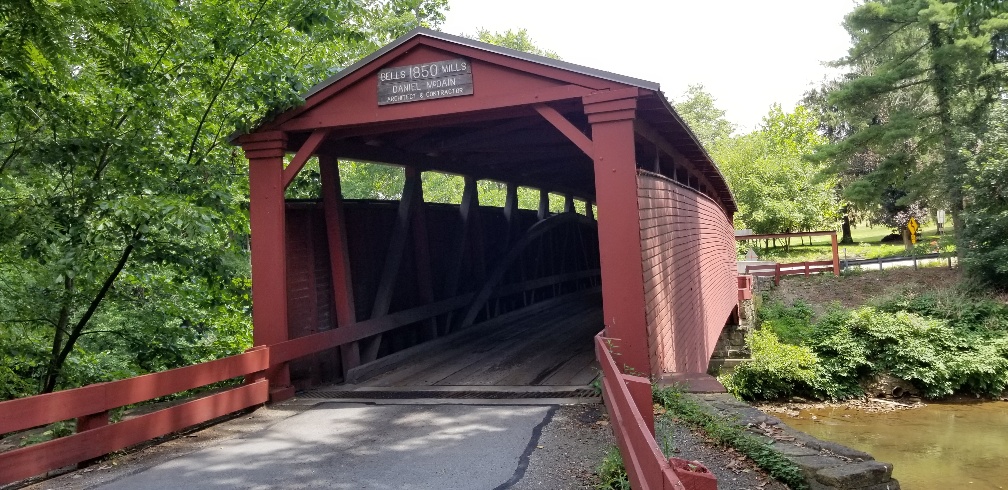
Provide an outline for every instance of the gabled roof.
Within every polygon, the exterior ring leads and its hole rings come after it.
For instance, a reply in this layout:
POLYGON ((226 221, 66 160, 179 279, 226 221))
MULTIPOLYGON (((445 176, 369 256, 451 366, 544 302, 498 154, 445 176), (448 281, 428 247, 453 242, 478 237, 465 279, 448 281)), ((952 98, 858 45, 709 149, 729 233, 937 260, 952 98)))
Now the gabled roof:
MULTIPOLYGON (((734 198, 722 174, 656 83, 418 27, 311 88, 304 96, 305 104, 276 116, 252 132, 281 130, 290 135, 289 151, 296 151, 312 131, 321 128, 334 128, 319 150, 344 158, 413 165, 428 169, 471 174, 480 178, 508 181, 589 198, 594 194, 594 177, 590 160, 532 109, 535 104, 550 103, 585 134, 591 134, 580 98, 605 90, 639 89, 636 117, 653 142, 657 138, 667 142, 677 157, 687 159, 718 195, 724 209, 731 214, 737 210, 734 198), (382 67, 425 62, 453 54, 472 59, 489 77, 475 83, 479 88, 473 96, 378 106, 375 76, 382 67), (494 77, 508 77, 509 84, 494 83, 494 77)), ((638 160, 652 159, 657 145, 639 145, 638 160)))
POLYGON ((567 71, 606 80, 655 91, 660 91, 658 83, 621 75, 576 64, 495 45, 467 38, 425 28, 416 28, 369 55, 314 86, 304 94, 304 99, 308 98, 371 62, 412 39, 421 36, 444 41, 522 60, 540 64, 567 71))

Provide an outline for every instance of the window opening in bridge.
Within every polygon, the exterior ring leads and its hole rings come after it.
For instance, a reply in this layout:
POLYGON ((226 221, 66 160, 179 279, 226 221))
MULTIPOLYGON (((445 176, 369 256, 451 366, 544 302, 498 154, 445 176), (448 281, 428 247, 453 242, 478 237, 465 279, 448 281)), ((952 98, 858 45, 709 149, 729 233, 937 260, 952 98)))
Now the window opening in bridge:
POLYGON ((477 185, 480 206, 504 207, 506 196, 506 184, 502 182, 490 180, 478 180, 477 185))
POLYGON ((339 168, 342 196, 346 199, 400 200, 405 180, 405 173, 403 167, 368 162, 350 161, 340 160, 339 168))
MULTIPOLYGON (((285 191, 285 198, 295 200, 314 200, 320 198, 322 190, 318 158, 314 155, 306 163, 290 184, 285 191)), ((285 156, 284 163, 285 166, 289 164, 294 155, 293 153, 289 153, 285 156)))
POLYGON ((574 201, 574 208, 576 213, 582 215, 586 215, 586 202, 582 200, 576 199, 574 201))
MULTIPOLYGON (((465 180, 463 176, 459 175, 430 171, 421 173, 424 201, 432 203, 454 204, 461 205, 465 184, 465 180)), ((480 196, 480 202, 482 202, 482 196, 480 196)))
POLYGON ((549 193, 549 210, 551 214, 558 214, 563 212, 564 208, 564 203, 565 199, 563 195, 558 194, 554 193, 549 193))
POLYGON ((539 201, 539 190, 534 188, 519 186, 517 190, 518 204, 518 209, 533 210, 537 210, 539 201))

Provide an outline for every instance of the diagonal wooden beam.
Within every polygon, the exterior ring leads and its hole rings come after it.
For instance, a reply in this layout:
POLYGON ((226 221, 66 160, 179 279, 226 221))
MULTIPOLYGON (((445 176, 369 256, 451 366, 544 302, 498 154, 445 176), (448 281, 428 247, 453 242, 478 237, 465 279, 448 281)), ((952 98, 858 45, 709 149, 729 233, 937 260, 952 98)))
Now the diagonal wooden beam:
POLYGON ((539 201, 538 208, 538 212, 537 216, 539 221, 542 221, 549 217, 550 213, 549 208, 549 197, 548 192, 544 189, 540 189, 539 201))
MULTIPOLYGON (((385 258, 381 277, 370 317, 372 319, 382 317, 388 313, 398 277, 401 263, 405 252, 407 239, 411 222, 411 216, 414 211, 416 202, 415 195, 421 191, 420 172, 408 172, 406 177, 396 219, 385 258)), ((362 363, 370 362, 376 359, 382 336, 378 335, 365 343, 361 358, 362 363)))
POLYGON ((557 111, 551 107, 545 104, 537 104, 534 107, 539 114, 557 129, 586 154, 589 158, 593 158, 593 142, 579 129, 557 111))
MULTIPOLYGON (((337 328, 344 328, 357 322, 353 291, 353 286, 347 242, 346 225, 338 164, 336 159, 327 155, 320 155, 320 176, 322 184, 323 201, 329 250, 334 305, 337 321, 337 328)), ((359 344, 355 341, 340 347, 341 361, 345 380, 346 373, 360 364, 359 344)))
POLYGON ((309 137, 306 141, 296 153, 292 160, 283 170, 283 186, 285 190, 288 187, 297 175, 328 135, 330 131, 329 129, 316 129, 309 137))

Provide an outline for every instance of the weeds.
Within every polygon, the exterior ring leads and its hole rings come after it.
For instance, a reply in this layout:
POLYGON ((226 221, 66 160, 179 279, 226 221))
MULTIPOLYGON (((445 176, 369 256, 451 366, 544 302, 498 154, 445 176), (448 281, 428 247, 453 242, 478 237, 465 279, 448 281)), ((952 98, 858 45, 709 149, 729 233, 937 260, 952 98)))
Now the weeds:
POLYGON ((684 395, 682 391, 675 388, 655 388, 653 393, 654 401, 664 407, 667 411, 662 417, 673 416, 680 421, 701 430, 719 445, 732 448, 747 456, 757 465, 774 478, 786 484, 791 488, 797 490, 807 489, 808 487, 800 468, 764 442, 746 433, 743 428, 724 418, 710 414, 702 409, 698 403, 684 395))
POLYGON ((600 481, 597 488, 600 490, 631 490, 629 479, 624 466, 618 447, 612 446, 607 453, 597 471, 600 481))

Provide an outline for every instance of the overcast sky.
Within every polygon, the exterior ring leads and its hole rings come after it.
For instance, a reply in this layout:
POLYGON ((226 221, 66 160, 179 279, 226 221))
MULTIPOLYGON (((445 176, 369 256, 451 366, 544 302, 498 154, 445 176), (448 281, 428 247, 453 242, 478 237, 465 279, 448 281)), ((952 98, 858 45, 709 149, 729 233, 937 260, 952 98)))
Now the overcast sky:
POLYGON ((655 1, 621 0, 598 2, 594 0, 568 1, 538 0, 449 0, 450 9, 441 30, 453 34, 474 34, 480 28, 496 31, 525 28, 537 46, 558 53, 565 61, 656 82, 671 100, 679 97, 690 84, 701 83, 716 99, 728 119, 744 130, 755 128, 775 101, 790 110, 806 90, 820 83, 829 72, 822 64, 845 56, 850 39, 842 27, 843 16, 855 7, 855 0, 677 0, 655 1))

